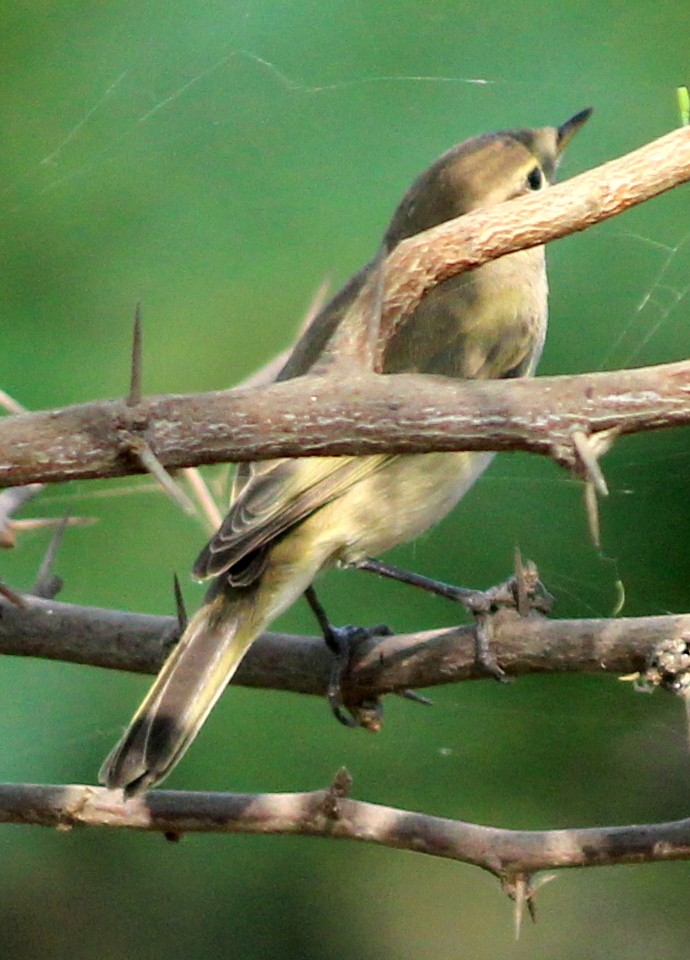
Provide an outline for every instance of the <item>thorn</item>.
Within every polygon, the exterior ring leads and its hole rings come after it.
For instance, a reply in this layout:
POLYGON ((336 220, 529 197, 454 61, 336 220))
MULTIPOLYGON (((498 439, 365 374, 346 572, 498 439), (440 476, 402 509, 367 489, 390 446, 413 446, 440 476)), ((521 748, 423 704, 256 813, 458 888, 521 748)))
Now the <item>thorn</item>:
POLYGON ((516 589, 516 601, 517 611, 520 616, 525 617, 529 613, 528 592, 526 578, 526 569, 519 546, 516 545, 514 552, 514 565, 516 589))
POLYGON ((589 531, 592 542, 597 549, 601 549, 601 539, 600 516, 599 508, 595 486, 590 480, 585 480, 583 494, 588 524, 589 531))
POLYGON ((53 568, 58 551, 62 542, 69 518, 65 516, 56 528, 46 550, 31 592, 36 596, 47 599, 53 599, 59 592, 63 585, 62 579, 53 573, 53 568))
POLYGON ((343 766, 336 773, 329 788, 330 792, 335 796, 342 798, 349 796, 353 785, 353 778, 347 768, 343 766))
POLYGON ((17 594, 0 581, 0 595, 5 597, 7 600, 20 609, 27 609, 27 605, 21 596, 17 594))
POLYGON ((194 516, 196 512, 194 505, 184 492, 166 470, 146 441, 140 437, 131 437, 130 442, 130 450, 143 466, 154 478, 166 494, 188 515, 194 516))
POLYGON ((141 306, 138 302, 135 308, 131 360, 131 373, 129 394, 126 401, 128 406, 135 406, 141 401, 142 395, 142 337, 141 306))
POLYGON ((215 533, 221 525, 223 517, 214 499, 206 482, 198 468, 184 468, 180 471, 186 479, 207 522, 207 527, 210 533, 215 533))
POLYGON ((429 698, 422 695, 411 689, 405 689, 396 691, 397 695, 407 700, 427 706, 433 706, 433 701, 429 698))
POLYGON ((0 407, 1 407, 11 414, 18 415, 27 412, 26 408, 13 399, 9 394, 2 390, 0 390, 0 407))
POLYGON ((596 489, 601 496, 607 496, 609 491, 602 471, 597 459, 609 448, 611 440, 607 440, 602 450, 602 444, 595 441, 582 430, 572 430, 571 435, 575 449, 582 465, 585 469, 586 478, 596 489))
MULTIPOLYGON (((524 876, 520 876, 514 882, 514 894, 513 892, 514 906, 513 915, 515 940, 519 941, 525 908, 531 903, 529 896, 528 881, 524 876)), ((530 910, 530 915, 534 918, 530 910)))
POLYGON ((298 333, 298 337, 302 335, 311 324, 312 322, 326 304, 331 281, 330 276, 325 276, 315 291, 309 303, 304 316, 301 321, 298 333))
POLYGON ((98 518, 94 516, 66 516, 62 518, 58 517, 41 517, 29 518, 18 520, 12 520, 9 525, 15 532, 28 531, 58 527, 87 526, 92 525, 98 522, 98 518))
POLYGON ((536 911, 535 896, 538 889, 555 878, 556 874, 546 874, 536 879, 531 874, 521 873, 513 873, 501 879, 503 889, 514 902, 515 906, 513 915, 514 919, 515 939, 519 940, 524 914, 526 908, 531 920, 536 924, 536 911))
POLYGON ((323 803, 323 812, 326 817, 331 820, 337 820, 340 816, 339 801, 349 796, 353 782, 353 778, 349 772, 345 767, 341 767, 335 775, 331 783, 325 792, 323 803))
POLYGON ((188 622, 187 614, 179 580, 176 574, 173 574, 173 586, 176 608, 177 619, 180 631, 181 634, 186 627, 188 622))
POLYGON ((621 613, 625 605, 626 599, 626 595, 625 586, 622 580, 618 579, 615 583, 616 595, 616 603, 610 615, 611 618, 617 618, 621 613))
POLYGON ((15 520, 10 520, 4 525, 0 523, 0 548, 12 548, 16 546, 17 536, 23 532, 63 526, 87 526, 96 523, 99 518, 87 516, 82 517, 71 516, 64 518, 57 518, 53 517, 43 518, 38 517, 15 520))

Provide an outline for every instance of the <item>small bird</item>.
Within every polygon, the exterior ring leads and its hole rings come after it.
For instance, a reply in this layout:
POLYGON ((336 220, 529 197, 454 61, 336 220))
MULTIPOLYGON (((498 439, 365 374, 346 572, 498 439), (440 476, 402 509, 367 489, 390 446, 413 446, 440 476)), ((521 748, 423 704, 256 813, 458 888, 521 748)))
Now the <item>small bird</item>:
MULTIPOLYGON (((230 509, 223 523, 197 559, 193 573, 200 579, 213 578, 206 600, 187 625, 131 723, 100 769, 100 781, 131 796, 160 783, 184 755, 256 637, 310 587, 319 570, 334 565, 351 566, 418 536, 450 511, 485 469, 494 455, 487 452, 445 452, 410 455, 377 455, 283 459, 239 465, 235 478, 230 509)), ((404 320, 384 348, 382 373, 415 372, 470 379, 509 378, 532 375, 542 352, 547 326, 547 281, 543 246, 511 254, 436 285, 404 320)), ((570 139, 592 113, 585 109, 559 126, 494 132, 462 142, 440 157, 407 189, 383 237, 383 251, 391 252, 402 240, 458 216, 536 191, 553 184, 559 160, 570 139)), ((375 257, 321 310, 298 341, 277 380, 303 376, 319 363, 346 312, 380 261, 375 257)))

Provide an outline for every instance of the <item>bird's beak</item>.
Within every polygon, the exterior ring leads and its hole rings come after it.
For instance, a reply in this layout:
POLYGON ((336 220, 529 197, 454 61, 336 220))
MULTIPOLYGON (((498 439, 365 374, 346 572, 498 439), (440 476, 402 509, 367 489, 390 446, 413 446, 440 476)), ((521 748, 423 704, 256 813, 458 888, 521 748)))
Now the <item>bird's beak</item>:
POLYGON ((592 108, 587 108, 574 115, 557 128, 557 146, 559 154, 562 153, 574 135, 584 124, 589 118, 593 112, 592 108))

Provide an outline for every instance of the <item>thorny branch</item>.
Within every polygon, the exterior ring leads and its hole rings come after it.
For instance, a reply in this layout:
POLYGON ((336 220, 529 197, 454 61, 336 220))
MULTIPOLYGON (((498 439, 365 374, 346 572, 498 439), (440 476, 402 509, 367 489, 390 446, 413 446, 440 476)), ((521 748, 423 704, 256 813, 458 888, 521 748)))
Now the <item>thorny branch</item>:
POLYGON ((84 825, 160 832, 173 840, 191 832, 309 835, 362 841, 452 859, 479 866, 499 877, 507 889, 519 879, 530 879, 536 871, 553 868, 656 862, 690 858, 690 819, 650 825, 535 831, 499 829, 350 799, 346 795, 350 778, 342 770, 331 789, 302 793, 272 794, 247 794, 158 791, 123 803, 119 792, 81 785, 0 785, 0 822, 50 826, 65 830, 84 825))
MULTIPOLYGON (((591 485, 597 481, 597 455, 617 434, 690 423, 690 361, 639 370, 505 383, 447 383, 441 378, 352 373, 198 396, 141 399, 137 379, 127 400, 95 403, 53 412, 12 416, 0 422, 0 482, 6 486, 135 473, 144 469, 135 453, 140 439, 165 468, 293 455, 469 449, 525 449, 544 454, 579 470, 591 485)), ((123 804, 119 795, 88 786, 0 785, 0 821, 70 827, 85 824, 160 831, 173 838, 192 831, 308 834, 362 840, 463 860, 495 873, 518 903, 532 900, 534 871, 550 868, 690 858, 690 819, 653 825, 533 832, 501 830, 350 800, 348 777, 339 776, 330 789, 303 794, 253 795, 157 792, 123 804)), ((504 254, 579 231, 690 179, 690 130, 686 128, 540 195, 467 216, 405 242, 388 258, 380 334, 385 339, 431 286, 504 254)), ((506 673, 567 669, 650 672, 650 664, 669 689, 667 662, 679 662, 687 670, 690 616, 588 621, 550 621, 503 611, 494 618, 494 645, 506 673)), ((0 650, 146 672, 156 670, 176 628, 175 620, 76 607, 30 596, 18 604, 0 599, 0 650)), ((473 629, 461 628, 367 641, 355 655, 345 694, 353 699, 475 676, 473 629)), ((266 634, 248 655, 236 678, 241 683, 321 694, 330 667, 321 640, 266 634)))
MULTIPOLYGON (((0 654, 45 658, 147 674, 157 672, 177 630, 176 618, 74 605, 22 594, 23 608, 0 599, 0 654)), ((656 646, 668 641, 690 641, 690 614, 632 618, 564 620, 520 616, 506 609, 493 617, 492 647, 507 675, 566 671, 624 673, 643 672, 656 646)), ((345 699, 352 702, 409 688, 421 688, 487 676, 476 668, 473 626, 465 626, 366 639, 358 643, 344 686, 345 699)), ((241 685, 322 696, 326 690, 332 658, 321 637, 267 632, 250 648, 233 681, 241 685)))
MULTIPOLYGON (((330 376, 304 378, 267 387, 185 396, 152 397, 132 405, 123 400, 91 403, 46 413, 25 414, 0 420, 0 483, 5 486, 139 473, 145 468, 133 451, 136 438, 144 440, 163 467, 175 468, 222 461, 253 460, 280 456, 471 449, 526 449, 572 464, 579 462, 572 439, 573 430, 586 434, 632 432, 690 423, 690 362, 639 370, 527 381, 463 383, 430 376, 384 376, 335 370, 330 376)), ((386 293, 382 304, 381 337, 385 338, 431 287, 449 277, 517 249, 542 243, 587 227, 690 179, 690 128, 681 128, 633 153, 543 192, 453 220, 401 243, 386 261, 386 293)), ((348 316, 354 325, 360 317, 357 300, 348 316)))
MULTIPOLYGON (((499 877, 506 892, 530 906, 536 887, 532 874, 547 868, 652 862, 690 857, 690 819, 660 824, 548 831, 518 831, 493 828, 346 799, 341 777, 329 790, 302 794, 237 795, 159 791, 123 804, 119 794, 88 786, 0 784, 0 822, 46 825, 64 829, 85 825, 157 831, 176 839, 187 832, 300 834, 358 840, 454 859, 482 867, 499 877)), ((555 621, 504 611, 495 618, 493 637, 503 668, 510 674, 568 669, 645 672, 654 649, 683 648, 682 662, 687 668, 690 615, 607 620, 555 621)), ((177 626, 175 619, 88 608, 25 596, 23 609, 0 600, 0 651, 154 673, 177 626)), ((345 692, 355 703, 368 696, 476 677, 473 628, 459 628, 366 640, 354 656, 345 692)), ((269 634, 262 636, 239 667, 236 683, 322 695, 328 683, 330 661, 321 638, 269 634)), ((652 670, 668 669, 668 660, 658 656, 652 670)))
POLYGON ((148 398, 134 409, 117 400, 0 420, 0 483, 12 485, 137 474, 146 469, 135 455, 135 441, 142 433, 161 464, 170 470, 195 464, 291 456, 423 452, 431 450, 528 450, 570 465, 577 462, 572 433, 628 433, 690 424, 690 360, 628 371, 509 381, 464 382, 426 375, 352 376, 345 380, 330 377, 295 379, 260 389, 148 398))

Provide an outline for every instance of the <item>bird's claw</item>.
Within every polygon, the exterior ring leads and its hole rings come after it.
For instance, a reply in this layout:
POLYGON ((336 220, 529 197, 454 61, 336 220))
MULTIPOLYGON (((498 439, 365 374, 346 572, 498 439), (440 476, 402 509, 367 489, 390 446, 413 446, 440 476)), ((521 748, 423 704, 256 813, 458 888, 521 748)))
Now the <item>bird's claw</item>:
POLYGON ((388 625, 379 624, 368 628, 351 625, 336 627, 331 624, 325 632, 325 639, 328 646, 335 655, 329 678, 327 689, 327 699, 333 715, 340 723, 349 728, 362 727, 371 731, 378 731, 382 725, 383 705, 379 698, 368 698, 356 704, 346 705, 342 692, 343 680, 349 670, 356 644, 377 636, 391 636, 394 632, 388 625))

